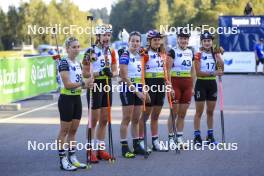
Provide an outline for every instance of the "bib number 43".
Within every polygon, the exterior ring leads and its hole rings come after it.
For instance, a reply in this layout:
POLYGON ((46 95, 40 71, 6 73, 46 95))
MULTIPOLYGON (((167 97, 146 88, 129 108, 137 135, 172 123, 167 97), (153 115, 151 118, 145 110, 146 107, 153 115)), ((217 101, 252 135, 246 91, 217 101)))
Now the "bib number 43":
POLYGON ((183 60, 182 64, 183 66, 187 66, 187 67, 191 66, 191 61, 189 60, 183 60))

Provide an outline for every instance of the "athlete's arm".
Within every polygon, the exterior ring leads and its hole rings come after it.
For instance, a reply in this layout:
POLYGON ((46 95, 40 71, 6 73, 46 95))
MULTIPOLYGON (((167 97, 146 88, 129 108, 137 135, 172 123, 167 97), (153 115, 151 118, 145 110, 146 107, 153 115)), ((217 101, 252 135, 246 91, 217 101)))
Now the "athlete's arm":
POLYGON ((215 76, 211 74, 213 73, 206 72, 202 72, 200 69, 200 61, 196 60, 195 59, 195 63, 194 66, 195 64, 195 69, 197 77, 204 77, 215 76))
POLYGON ((196 82, 197 78, 195 70, 195 59, 194 48, 190 49, 192 50, 192 63, 191 74, 193 82, 193 89, 194 91, 194 86, 196 82))
POLYGON ((167 65, 167 70, 168 74, 167 72, 169 81, 171 84, 171 76, 170 72, 171 74, 171 70, 173 63, 173 61, 175 57, 175 53, 173 49, 172 49, 168 52, 167 57, 167 62, 166 67, 167 65))
POLYGON ((83 66, 82 73, 84 78, 89 78, 91 76, 90 71, 90 62, 84 63, 83 61, 83 66))
POLYGON ((82 86, 82 82, 72 83, 70 80, 69 71, 70 71, 68 62, 65 60, 61 60, 58 68, 59 72, 60 75, 63 82, 65 88, 68 89, 72 89, 77 88, 81 86, 82 86))
POLYGON ((191 74, 193 82, 193 88, 194 90, 194 86, 196 82, 196 78, 197 79, 194 65, 195 65, 194 61, 193 61, 191 70, 191 74))
POLYGON ((206 77, 215 76, 219 76, 220 74, 220 77, 223 73, 222 70, 217 70, 213 72, 204 72, 200 70, 200 61, 195 60, 195 68, 196 76, 199 77, 206 77))
POLYGON ((113 77, 118 76, 117 61, 116 53, 113 49, 111 52, 111 55, 112 60, 111 69, 112 71, 113 77))
POLYGON ((119 60, 120 76, 122 82, 126 82, 128 86, 132 85, 132 83, 128 77, 128 66, 129 60, 128 55, 127 53, 123 53, 120 58, 119 60))
POLYGON ((82 86, 82 83, 72 83, 70 80, 69 75, 69 71, 61 71, 60 74, 61 77, 65 88, 68 89, 74 89, 82 86))
POLYGON ((113 76, 113 77, 118 76, 118 73, 117 64, 112 64, 111 67, 112 72, 113 76))
POLYGON ((126 82, 128 86, 134 85, 133 84, 128 77, 128 66, 124 64, 120 64, 119 66, 120 70, 120 77, 122 82, 126 82))
POLYGON ((171 73, 170 75, 172 64, 173 66, 173 61, 172 57, 168 56, 167 55, 167 60, 166 65, 165 65, 167 69, 165 70, 167 70, 168 80, 171 84, 171 73))
POLYGON ((220 53, 216 53, 215 56, 218 67, 219 65, 223 72, 224 70, 224 63, 221 57, 220 53))
POLYGON ((217 70, 213 72, 204 72, 200 70, 201 66, 200 68, 201 53, 196 53, 195 56, 194 61, 195 59, 194 63, 195 61, 194 66, 195 64, 195 72, 197 77, 206 77, 215 76, 222 75, 223 71, 222 73, 222 70, 217 70))

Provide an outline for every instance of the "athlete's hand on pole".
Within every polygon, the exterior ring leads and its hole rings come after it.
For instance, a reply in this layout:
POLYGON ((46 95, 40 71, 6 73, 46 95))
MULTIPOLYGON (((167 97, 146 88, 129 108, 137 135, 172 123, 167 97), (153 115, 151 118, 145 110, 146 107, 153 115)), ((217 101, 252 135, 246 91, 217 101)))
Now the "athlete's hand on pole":
POLYGON ((175 92, 172 88, 171 91, 172 92, 170 92, 172 100, 175 99, 175 92))
POLYGON ((146 91, 145 96, 146 103, 150 103, 151 101, 151 99, 148 92, 147 93, 146 91))
POLYGON ((141 92, 137 92, 135 93, 137 97, 143 101, 145 100, 145 95, 141 92))
POLYGON ((110 77, 114 76, 113 75, 113 74, 110 69, 109 67, 105 67, 104 69, 103 67, 103 70, 99 72, 100 77, 101 76, 105 76, 103 75, 110 77))
POLYGON ((92 89, 94 85, 94 79, 91 77, 89 78, 85 80, 84 79, 84 83, 85 83, 83 88, 85 88, 92 89))
POLYGON ((192 97, 195 93, 194 89, 193 88, 192 91, 192 97))
POLYGON ((88 49, 84 54, 84 55, 83 59, 89 61, 89 62, 93 62, 96 61, 96 55, 94 50, 92 49, 88 49))
POLYGON ((223 74, 223 73, 222 69, 218 69, 220 70, 216 70, 214 73, 215 76, 222 76, 223 74))

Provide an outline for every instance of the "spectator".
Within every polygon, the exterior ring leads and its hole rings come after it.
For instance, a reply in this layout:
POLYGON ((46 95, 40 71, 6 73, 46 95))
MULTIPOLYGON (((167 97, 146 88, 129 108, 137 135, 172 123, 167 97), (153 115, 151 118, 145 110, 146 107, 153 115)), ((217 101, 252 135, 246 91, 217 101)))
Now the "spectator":
POLYGON ((262 37, 255 46, 255 52, 256 64, 255 71, 257 75, 257 69, 260 62, 262 63, 263 67, 263 74, 264 72, 264 64, 263 66, 264 62, 264 40, 262 37))
POLYGON ((254 16, 253 10, 252 6, 253 6, 251 2, 248 2, 244 10, 244 15, 247 16, 254 16))

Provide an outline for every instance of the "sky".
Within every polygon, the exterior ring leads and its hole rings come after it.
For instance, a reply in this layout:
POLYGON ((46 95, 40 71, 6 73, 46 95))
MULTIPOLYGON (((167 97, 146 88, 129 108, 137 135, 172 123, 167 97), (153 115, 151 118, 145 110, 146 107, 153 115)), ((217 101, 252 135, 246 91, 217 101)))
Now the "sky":
MULTIPOLYGON (((79 6, 80 10, 84 11, 88 11, 89 9, 96 8, 102 8, 106 7, 108 11, 108 14, 110 14, 111 6, 116 0, 70 0, 74 3, 78 6, 79 6)), ((20 2, 29 2, 29 0, 0 0, 0 5, 4 12, 7 12, 9 4, 10 5, 15 5, 16 7, 18 6, 20 2)), ((51 0, 43 0, 44 2, 48 4, 51 0)), ((58 1, 60 0, 56 0, 58 1)))

